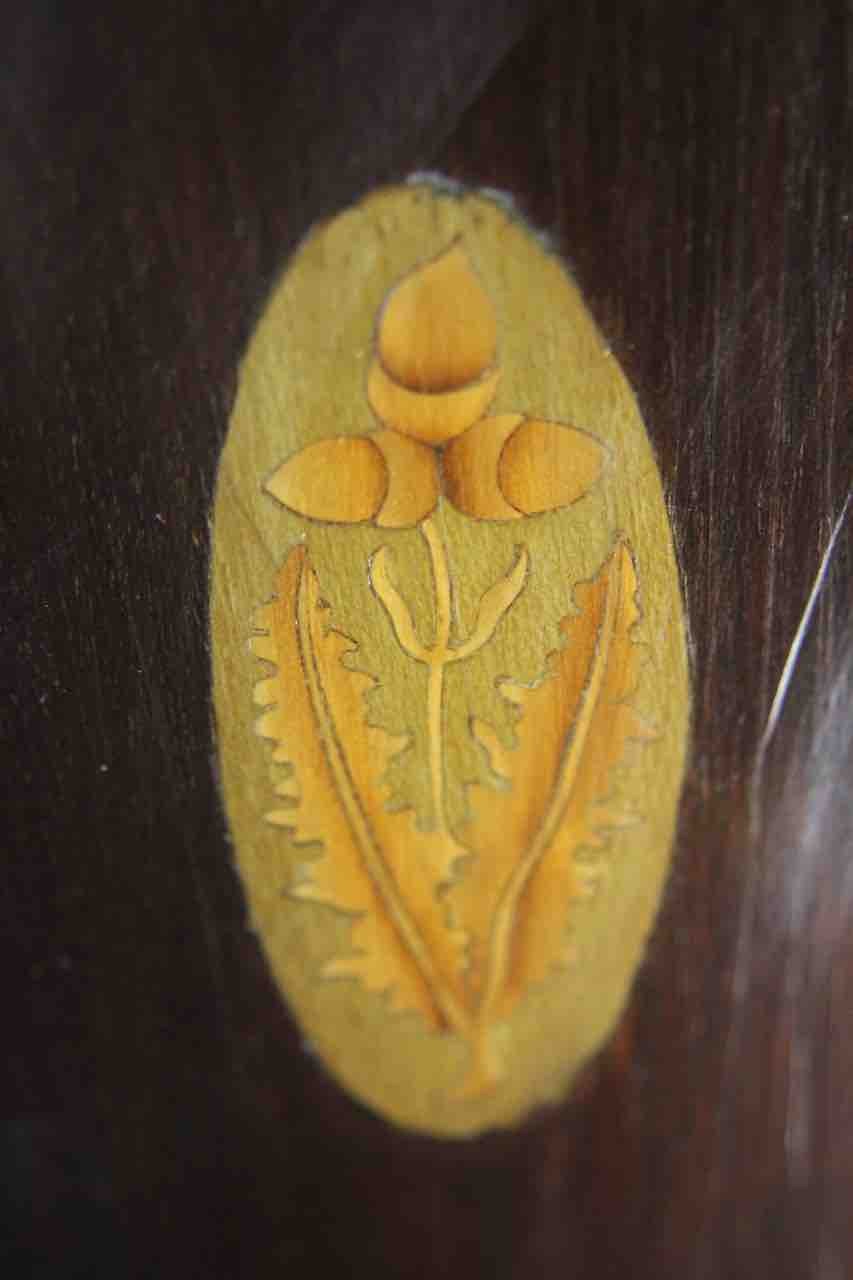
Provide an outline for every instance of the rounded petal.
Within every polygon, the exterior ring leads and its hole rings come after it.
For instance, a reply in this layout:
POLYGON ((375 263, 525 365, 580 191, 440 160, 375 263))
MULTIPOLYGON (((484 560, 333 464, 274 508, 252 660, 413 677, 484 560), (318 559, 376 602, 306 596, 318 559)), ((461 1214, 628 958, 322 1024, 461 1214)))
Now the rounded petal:
POLYGON ((388 487, 388 473, 383 453, 369 437, 347 436, 323 439, 304 448, 286 460, 273 474, 263 487, 285 506, 301 515, 324 522, 354 523, 371 520, 382 506, 388 487))
POLYGON ((444 491, 455 507, 466 515, 485 520, 506 520, 520 518, 521 513, 506 500, 498 485, 498 465, 501 454, 507 440, 523 420, 520 414, 507 414, 481 419, 471 429, 448 445, 443 456, 444 491))
POLYGON ((437 460, 434 450, 415 440, 386 429, 377 432, 369 438, 382 453, 387 470, 388 482, 386 497, 374 521, 381 527, 396 528, 412 526, 426 518, 435 507, 439 494, 439 482, 437 460))
POLYGON ((411 272, 390 293, 380 313, 377 338, 378 353, 386 371, 394 380, 411 390, 422 392, 441 392, 455 389, 479 378, 494 363, 496 347, 496 327, 492 306, 463 249, 457 242, 433 260, 411 272))
POLYGON ((564 424, 527 418, 506 439, 498 464, 498 481, 503 494, 511 505, 527 515, 551 510, 571 504, 581 498, 599 478, 605 456, 604 449, 597 439, 584 431, 564 424))
POLYGON ((491 371, 485 378, 454 391, 427 394, 412 391, 390 378, 379 359, 372 363, 368 376, 367 393, 371 407, 381 422, 399 432, 433 446, 439 446, 467 430, 485 412, 494 396, 500 376, 500 370, 491 371))

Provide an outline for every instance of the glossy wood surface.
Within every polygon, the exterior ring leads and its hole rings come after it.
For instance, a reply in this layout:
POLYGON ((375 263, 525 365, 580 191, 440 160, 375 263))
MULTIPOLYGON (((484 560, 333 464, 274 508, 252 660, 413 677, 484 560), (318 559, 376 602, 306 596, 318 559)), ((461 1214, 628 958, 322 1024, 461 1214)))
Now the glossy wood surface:
POLYGON ((5 1241, 8 1275, 278 1276, 288 1266, 395 1277, 841 1277, 853 1270, 853 897, 851 893, 851 524, 838 520, 850 485, 853 324, 849 313, 853 146, 850 14, 845 3, 685 4, 341 3, 315 5, 13 5, 4 16, 0 203, 2 494, 2 726, 6 821, 3 938, 7 1033, 3 1058, 5 1241), (344 1096, 304 1050, 251 935, 231 861, 213 763, 206 605, 212 484, 245 341, 280 268, 309 227, 376 184, 424 167, 511 192, 536 224, 550 229, 638 396, 667 490, 686 594, 694 688, 693 738, 675 864, 660 920, 620 1031, 569 1100, 515 1132, 462 1145, 400 1135, 344 1096), (805 613, 796 663, 785 666, 805 613))
POLYGON ((575 1075, 611 1034, 624 1008, 667 879, 683 776, 690 716, 684 615, 673 541, 654 455, 631 390, 562 264, 502 202, 419 180, 384 188, 314 230, 288 265, 251 337, 218 470, 212 531, 210 628, 216 739, 223 801, 251 926, 304 1034, 325 1067, 362 1102, 403 1127, 445 1138, 506 1128, 565 1095, 575 1075), (512 411, 528 404, 548 419, 512 411))

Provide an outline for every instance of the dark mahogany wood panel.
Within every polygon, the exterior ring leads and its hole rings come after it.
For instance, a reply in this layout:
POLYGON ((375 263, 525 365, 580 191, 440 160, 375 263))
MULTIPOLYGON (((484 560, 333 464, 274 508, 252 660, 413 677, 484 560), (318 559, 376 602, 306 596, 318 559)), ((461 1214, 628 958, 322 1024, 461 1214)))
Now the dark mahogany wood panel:
POLYGON ((525 5, 481 2, 272 4, 13 4, 4 15, 0 151, 0 660, 4 842, 3 1244, 11 1276, 279 1276, 286 1267, 387 1277, 842 1277, 853 1271, 853 915, 851 522, 841 518, 853 467, 853 321, 849 312, 853 169, 852 22, 845 2, 525 5), (514 1132, 456 1145, 398 1134, 337 1091, 303 1047, 247 927, 217 791, 206 628, 210 498, 241 351, 272 282, 309 226, 377 184, 425 167, 508 192, 563 252, 637 391, 665 479, 687 597, 695 700, 692 750, 675 866, 659 925, 619 1032, 567 1101, 514 1132))

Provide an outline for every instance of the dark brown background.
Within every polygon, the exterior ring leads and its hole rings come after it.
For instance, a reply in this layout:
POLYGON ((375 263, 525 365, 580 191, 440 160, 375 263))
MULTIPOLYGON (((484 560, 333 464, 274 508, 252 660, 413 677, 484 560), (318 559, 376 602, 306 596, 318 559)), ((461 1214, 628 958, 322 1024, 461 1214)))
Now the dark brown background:
POLYGON ((849 306, 853 170, 852 20, 844 1, 523 4, 499 0, 103 4, 14 0, 5 10, 0 95, 0 314, 2 774, 9 831, 2 884, 4 1017, 2 1162, 6 1276, 275 1277, 289 1264, 382 1277, 842 1277, 853 1273, 853 918, 851 522, 844 524, 768 751, 758 750, 776 684, 850 483, 853 327, 849 306), (621 1030, 567 1102, 517 1131, 459 1145, 398 1134, 338 1092, 303 1049, 247 926, 217 793, 206 630, 210 497, 242 348, 274 279, 305 230, 374 185, 425 167, 506 190, 559 243, 639 396, 666 483, 688 601, 695 696, 693 744, 675 865, 662 914, 621 1030))

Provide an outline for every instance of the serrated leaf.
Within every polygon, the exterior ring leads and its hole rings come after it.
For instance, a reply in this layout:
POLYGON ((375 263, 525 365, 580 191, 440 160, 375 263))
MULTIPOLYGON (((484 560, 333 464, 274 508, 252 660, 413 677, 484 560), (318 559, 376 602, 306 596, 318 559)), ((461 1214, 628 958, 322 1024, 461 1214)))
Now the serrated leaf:
POLYGON ((371 990, 387 991, 395 1010, 416 1010, 437 1029, 460 1029, 464 1021, 461 1006, 460 958, 465 944, 464 934, 450 926, 441 890, 451 882, 455 862, 467 852, 447 834, 419 830, 411 811, 391 812, 386 808, 385 769, 407 742, 367 723, 363 699, 375 679, 344 664, 343 659, 357 647, 352 640, 329 625, 328 612, 304 547, 295 547, 278 574, 276 598, 260 611, 252 644, 254 655, 275 665, 275 673, 256 684, 255 701, 265 709, 256 726, 259 733, 275 742, 274 765, 291 764, 294 771, 275 787, 290 804, 267 815, 275 823, 290 828, 296 844, 321 842, 322 852, 308 864, 294 894, 357 915, 352 931, 353 954, 336 957, 326 968, 327 975, 355 977, 371 990))
POLYGON ((469 977, 480 993, 479 1020, 482 1026, 507 1013, 530 985, 543 981, 567 956, 566 932, 572 903, 588 892, 589 872, 576 860, 579 849, 600 847, 607 831, 631 819, 607 806, 615 769, 630 739, 646 739, 654 735, 629 703, 636 686, 639 651, 630 634, 639 616, 636 574, 628 546, 622 541, 593 580, 579 585, 574 592, 578 612, 561 621, 565 646, 550 656, 548 673, 534 688, 504 681, 499 690, 517 708, 516 742, 507 749, 488 724, 473 722, 472 731, 487 754, 498 785, 470 789, 471 820, 459 833, 474 857, 449 896, 470 934, 469 977))

